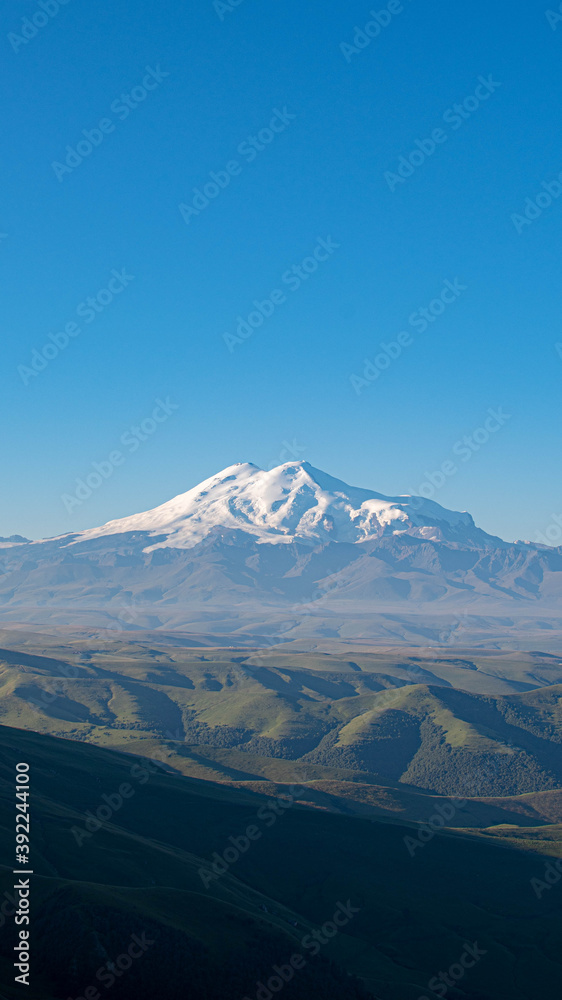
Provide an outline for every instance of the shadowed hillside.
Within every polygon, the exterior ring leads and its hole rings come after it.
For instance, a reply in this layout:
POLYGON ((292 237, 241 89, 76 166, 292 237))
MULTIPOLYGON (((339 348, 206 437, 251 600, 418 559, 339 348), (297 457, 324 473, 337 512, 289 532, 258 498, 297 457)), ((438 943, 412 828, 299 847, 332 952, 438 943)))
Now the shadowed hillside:
MULTIPOLYGON (((438 835, 412 852, 404 838, 411 837, 414 829, 336 816, 163 772, 159 766, 121 754, 1 727, 0 795, 2 802, 0 841, 4 888, 10 890, 13 849, 13 773, 16 761, 27 760, 31 765, 34 917, 37 923, 35 985, 28 995, 38 1000, 78 995, 128 947, 133 935, 153 942, 115 989, 114 996, 146 998, 162 994, 162 967, 164 962, 167 1000, 184 997, 186 981, 195 1000, 238 1000, 256 995, 257 983, 272 975, 272 968, 304 950, 307 959, 303 974, 296 973, 286 996, 361 998, 363 987, 380 1000, 417 1000, 439 969, 448 969, 474 942, 483 956, 465 976, 459 995, 479 1000, 536 1000, 539 982, 541 995, 555 995, 561 971, 559 927, 553 919, 557 889, 537 897, 529 880, 543 875, 547 858, 448 835, 438 835), (308 936, 331 919, 341 903, 351 915, 341 930, 313 959, 306 944, 308 936), (241 847, 217 876, 210 866, 235 842, 241 847), (241 838, 251 825, 261 834, 246 847, 241 838), (125 782, 134 792, 119 803, 115 797, 125 782), (109 814, 92 821, 102 805, 109 804, 109 814), (360 977, 365 987, 345 976, 348 972, 360 977)), ((1 929, 3 982, 9 984, 10 919, 1 929)), ((7 984, 6 997, 17 995, 7 984)))

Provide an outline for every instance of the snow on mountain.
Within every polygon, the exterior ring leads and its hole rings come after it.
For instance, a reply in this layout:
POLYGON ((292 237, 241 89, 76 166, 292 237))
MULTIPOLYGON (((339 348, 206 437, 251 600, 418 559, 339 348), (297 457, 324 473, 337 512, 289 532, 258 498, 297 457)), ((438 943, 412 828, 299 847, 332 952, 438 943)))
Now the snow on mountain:
POLYGON ((387 497, 372 491, 351 487, 301 461, 265 471, 252 464, 234 465, 157 508, 86 531, 28 543, 0 543, 0 620, 42 624, 61 621, 105 629, 128 627, 213 632, 235 634, 248 628, 255 636, 284 635, 291 629, 320 641, 336 636, 364 636, 391 643, 403 638, 442 643, 442 614, 463 643, 467 644, 467 616, 484 615, 470 633, 477 642, 504 642, 506 629, 531 648, 541 648, 546 636, 552 647, 562 633, 559 609, 562 595, 562 549, 509 544, 477 528, 469 514, 447 510, 431 500, 409 496, 387 497))
POLYGON ((159 548, 190 549, 216 530, 245 532, 261 543, 289 543, 296 540, 317 544, 332 541, 351 543, 373 541, 384 536, 405 534, 435 541, 453 540, 480 544, 499 541, 477 529, 469 513, 447 510, 431 500, 411 496, 388 497, 368 490, 351 487, 304 462, 295 462, 265 471, 252 464, 242 463, 231 466, 192 489, 149 511, 110 522, 100 527, 73 535, 70 543, 128 532, 149 532, 156 540, 144 551, 159 548))

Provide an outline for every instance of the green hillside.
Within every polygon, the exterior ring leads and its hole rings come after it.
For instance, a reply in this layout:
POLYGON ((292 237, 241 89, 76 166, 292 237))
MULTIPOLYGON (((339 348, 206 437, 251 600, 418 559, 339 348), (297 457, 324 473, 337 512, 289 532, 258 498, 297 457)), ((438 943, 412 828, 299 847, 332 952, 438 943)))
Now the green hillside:
POLYGON ((226 783, 265 780, 287 782, 287 765, 310 768, 311 780, 340 782, 342 798, 356 795, 347 785, 358 782, 393 788, 406 786, 431 794, 484 798, 527 795, 562 789, 562 693, 560 660, 546 654, 442 654, 433 658, 425 651, 360 654, 354 660, 326 654, 284 652, 279 648, 263 651, 186 648, 107 640, 96 645, 77 639, 63 647, 47 648, 27 643, 21 648, 0 650, 0 721, 4 724, 141 753, 151 753, 156 745, 181 772, 226 783))

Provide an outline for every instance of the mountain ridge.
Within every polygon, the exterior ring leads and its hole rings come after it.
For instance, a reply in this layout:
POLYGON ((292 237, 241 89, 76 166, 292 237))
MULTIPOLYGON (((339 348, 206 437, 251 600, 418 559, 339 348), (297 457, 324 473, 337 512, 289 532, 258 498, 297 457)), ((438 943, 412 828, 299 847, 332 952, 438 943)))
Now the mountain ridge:
POLYGON ((313 543, 333 540, 352 543, 372 541, 398 532, 435 540, 456 540, 508 544, 478 528, 469 513, 450 510, 430 499, 406 495, 388 496, 369 490, 351 486, 303 461, 285 463, 266 471, 251 463, 237 463, 222 470, 191 489, 150 510, 108 522, 102 526, 77 533, 80 538, 92 538, 129 531, 143 531, 167 535, 166 541, 156 541, 154 547, 191 548, 216 528, 245 531, 262 542, 283 543, 296 539, 313 543))
POLYGON ((460 620, 463 644, 486 632, 493 644, 522 640, 549 649, 562 632, 562 548, 508 542, 480 530, 468 512, 450 511, 431 500, 406 496, 390 497, 343 483, 301 461, 264 471, 247 462, 231 466, 194 488, 151 510, 110 522, 100 527, 33 542, 0 545, 0 619, 33 622, 81 618, 87 610, 96 627, 122 627, 123 621, 139 628, 208 631, 214 621, 217 632, 245 630, 312 641, 331 637, 344 640, 350 635, 388 641, 390 632, 398 643, 410 640, 404 614, 416 616, 418 641, 442 642, 441 636, 456 636, 460 620), (428 612, 443 615, 443 622, 428 628, 428 612), (520 616, 532 614, 534 621, 532 632, 520 616), (478 623, 468 621, 475 614, 483 616, 478 623))

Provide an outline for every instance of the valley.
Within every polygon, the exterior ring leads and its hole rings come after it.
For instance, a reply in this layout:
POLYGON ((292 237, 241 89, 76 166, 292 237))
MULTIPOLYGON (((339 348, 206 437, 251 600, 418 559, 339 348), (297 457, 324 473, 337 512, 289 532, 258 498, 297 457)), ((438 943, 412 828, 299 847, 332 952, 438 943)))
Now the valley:
MULTIPOLYGON (((477 955, 453 1000, 535 1000, 536 969, 545 995, 552 995, 560 974, 556 912, 562 847, 562 681, 561 550, 489 536, 464 512, 449 511, 422 497, 390 497, 351 487, 299 461, 265 472, 249 464, 235 465, 158 508, 95 528, 33 543, 16 535, 0 542, 0 799, 9 802, 13 761, 29 759, 33 778, 34 901, 40 968, 31 1000, 55 1000, 61 995, 99 1000, 108 975, 115 1000, 148 1000, 158 993, 165 963, 167 1000, 184 997, 186 980, 194 1000, 270 1000, 282 968, 293 998, 412 1000, 439 995, 437 970, 477 955), (149 941, 121 983, 114 971, 149 941)), ((1 922, 10 911, 10 828, 0 818, 0 879, 6 883, 1 922)), ((0 937, 0 971, 10 963, 9 936, 0 937)))
POLYGON ((177 634, 149 643, 132 637, 118 641, 111 635, 94 643, 85 638, 61 641, 40 633, 2 630, 0 654, 0 723, 159 759, 183 775, 268 794, 298 780, 303 789, 303 800, 319 809, 421 822, 434 811, 433 800, 455 796, 467 802, 448 822, 456 827, 483 828, 505 823, 531 827, 562 823, 562 660, 547 654, 465 650, 453 652, 411 648, 336 654, 288 650, 283 644, 259 650, 207 646, 193 635, 186 649, 177 634))

